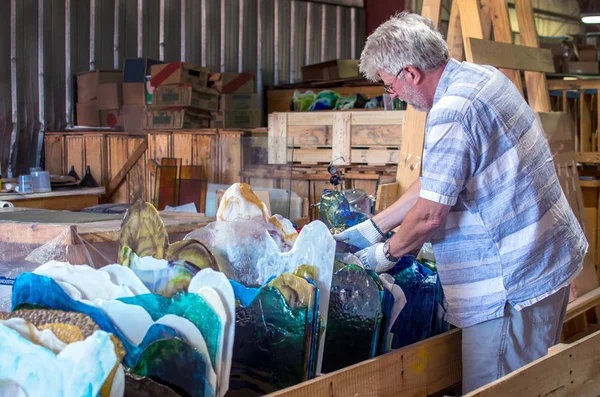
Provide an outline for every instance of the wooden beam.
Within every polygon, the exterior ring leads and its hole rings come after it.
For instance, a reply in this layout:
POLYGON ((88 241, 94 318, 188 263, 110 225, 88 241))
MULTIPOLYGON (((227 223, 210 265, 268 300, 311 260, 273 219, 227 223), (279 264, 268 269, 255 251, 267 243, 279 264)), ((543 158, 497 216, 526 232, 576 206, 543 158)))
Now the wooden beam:
POLYGON ((579 297, 569 304, 567 308, 567 313, 565 317, 564 322, 566 322, 591 309, 595 307, 600 305, 600 287, 599 287, 579 297))
POLYGON ((488 40, 491 38, 492 26, 491 0, 479 0, 479 6, 480 16, 483 32, 483 39, 488 40))
MULTIPOLYGON (((507 4, 507 0, 490 0, 491 15, 495 41, 499 42, 513 44, 513 39, 512 31, 510 23, 507 4)), ((513 83, 522 95, 524 94, 520 71, 508 69, 500 69, 513 83)))
POLYGON ((547 49, 542 49, 522 46, 488 40, 484 40, 473 38, 468 38, 472 62, 485 65, 490 65, 499 68, 545 72, 549 73, 554 71, 554 65, 551 51, 547 49))
POLYGON ((600 79, 580 80, 568 80, 556 79, 552 79, 547 81, 547 83, 549 90, 570 90, 593 89, 600 89, 600 79))
POLYGON ((129 172, 133 167, 136 163, 142 156, 148 147, 148 143, 147 139, 143 139, 140 145, 134 152, 131 157, 128 158, 126 162, 116 175, 112 179, 106 189, 106 200, 108 201, 124 180, 129 172))
MULTIPOLYGON (((551 109, 549 96, 545 73, 525 71, 525 76, 529 106, 536 112, 550 112, 551 109)), ((539 41, 536 29, 531 0, 515 0, 515 6, 517 14, 517 18, 519 27, 520 43, 525 46, 539 48, 539 41)))
POLYGON ((444 389, 460 382, 462 377, 461 364, 461 333, 458 329, 395 351, 319 377, 314 379, 268 395, 270 397, 337 397, 360 396, 424 396, 444 389))
POLYGON ((459 8, 457 1, 453 1, 451 5, 451 9, 450 13, 448 31, 447 39, 447 43, 449 48, 449 55, 453 58, 460 62, 464 61, 464 48, 461 27, 461 22, 459 8))
POLYGON ((335 164, 351 164, 351 114, 339 112, 333 116, 333 125, 332 160, 335 160, 335 164))
POLYGON ((465 397, 536 396, 596 396, 600 387, 600 332, 597 332, 565 348, 555 349, 553 353, 533 362, 510 374, 465 396, 465 397))
MULTIPOLYGON (((398 162, 397 174, 396 179, 399 184, 398 197, 405 193, 413 183, 420 177, 427 113, 423 112, 419 112, 411 106, 408 106, 405 116, 404 130, 402 135, 401 152, 398 162)), ((439 27, 441 12, 441 0, 424 0, 421 15, 431 19, 436 27, 439 27)))
POLYGON ((396 182, 394 183, 380 184, 377 189, 376 204, 375 209, 376 213, 382 211, 393 204, 395 200, 398 195, 399 184, 396 182))
POLYGON ((588 163, 600 163, 600 152, 574 152, 573 155, 576 162, 587 164, 588 163))
POLYGON ((465 22, 461 24, 462 36, 464 41, 465 57, 468 62, 473 62, 472 52, 468 38, 484 39, 484 34, 479 7, 478 0, 457 0, 458 2, 461 21, 465 22))

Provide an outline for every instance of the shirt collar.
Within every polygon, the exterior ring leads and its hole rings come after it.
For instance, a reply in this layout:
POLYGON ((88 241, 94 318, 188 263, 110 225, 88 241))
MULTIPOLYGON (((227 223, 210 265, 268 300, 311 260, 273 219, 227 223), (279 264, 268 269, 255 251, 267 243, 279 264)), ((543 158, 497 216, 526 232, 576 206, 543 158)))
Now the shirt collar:
POLYGON ((433 105, 435 105, 439 100, 444 95, 448 88, 450 81, 450 77, 453 73, 455 71, 461 66, 461 62, 459 62, 453 58, 450 58, 445 67, 435 91, 433 105))

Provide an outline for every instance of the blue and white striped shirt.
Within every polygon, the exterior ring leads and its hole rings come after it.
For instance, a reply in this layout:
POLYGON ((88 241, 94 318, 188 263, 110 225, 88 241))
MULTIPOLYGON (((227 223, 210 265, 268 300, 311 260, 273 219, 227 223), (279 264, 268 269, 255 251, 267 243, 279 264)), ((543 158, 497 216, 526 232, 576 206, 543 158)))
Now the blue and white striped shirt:
POLYGON ((502 316, 507 302, 518 310, 533 304, 570 283, 582 269, 583 258, 588 246, 585 236, 565 197, 556 174, 549 147, 534 113, 511 82, 497 69, 451 59, 446 66, 435 93, 434 103, 427 119, 420 197, 452 206, 445 225, 434 233, 432 240, 440 278, 444 289, 447 321, 459 327, 466 327, 502 316))

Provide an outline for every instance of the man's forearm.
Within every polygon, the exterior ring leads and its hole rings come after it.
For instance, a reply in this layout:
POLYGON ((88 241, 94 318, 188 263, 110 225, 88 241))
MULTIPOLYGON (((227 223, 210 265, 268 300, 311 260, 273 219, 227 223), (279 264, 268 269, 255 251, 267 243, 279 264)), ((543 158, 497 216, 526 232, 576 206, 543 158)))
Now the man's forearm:
POLYGON ((424 243, 428 241, 435 230, 442 226, 445 221, 447 213, 442 206, 442 211, 434 216, 422 209, 418 202, 408 213, 396 233, 390 240, 390 245, 389 249, 391 254, 395 257, 401 257, 414 251, 421 248, 424 243))
POLYGON ((395 228, 403 222, 407 214, 417 201, 420 193, 420 180, 418 180, 395 202, 389 207, 372 218, 376 225, 384 234, 387 233, 395 228))

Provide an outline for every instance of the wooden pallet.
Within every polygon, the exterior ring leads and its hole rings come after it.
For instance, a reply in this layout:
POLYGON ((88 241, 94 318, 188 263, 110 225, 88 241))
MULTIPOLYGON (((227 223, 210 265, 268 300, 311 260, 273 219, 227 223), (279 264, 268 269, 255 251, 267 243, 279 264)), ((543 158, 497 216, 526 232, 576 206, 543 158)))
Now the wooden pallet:
POLYGON ((348 165, 365 164, 374 165, 397 164, 399 160, 405 111, 325 111, 323 112, 304 112, 274 113, 269 116, 268 138, 269 140, 268 157, 270 164, 286 164, 290 162, 305 164, 329 163, 333 161, 335 165, 348 165))

